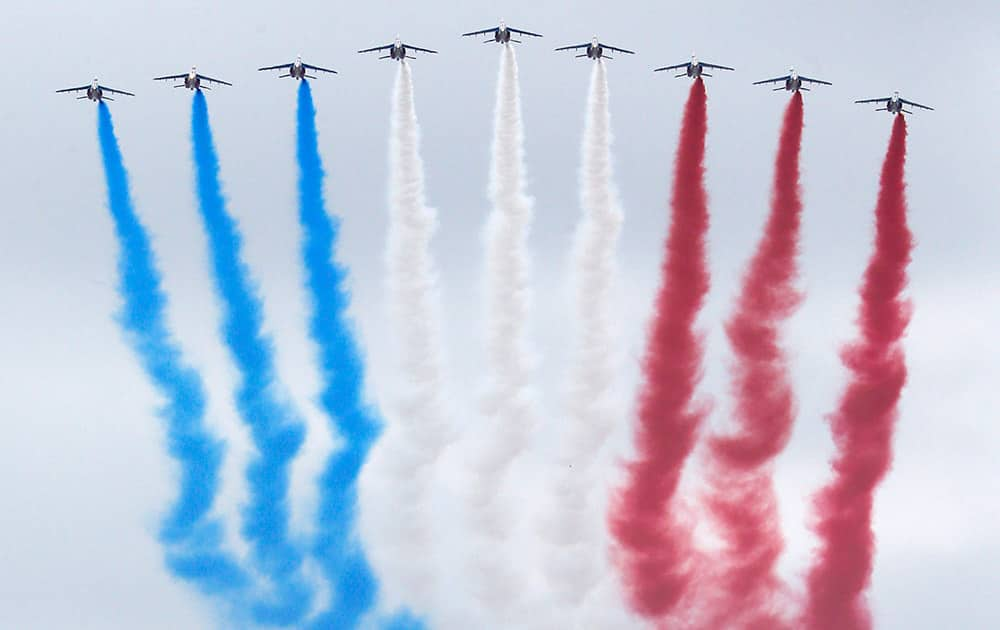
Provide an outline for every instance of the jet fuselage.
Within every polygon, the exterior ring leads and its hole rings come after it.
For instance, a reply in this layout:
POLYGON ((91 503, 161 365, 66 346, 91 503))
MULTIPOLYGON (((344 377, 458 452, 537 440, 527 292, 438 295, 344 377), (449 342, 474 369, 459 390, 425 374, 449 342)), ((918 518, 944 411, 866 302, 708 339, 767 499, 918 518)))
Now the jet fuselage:
POLYGON ((296 60, 289 69, 289 76, 295 79, 299 79, 300 80, 306 78, 306 69, 302 61, 300 55, 296 60))
POLYGON ((98 80, 95 78, 91 85, 87 90, 86 94, 88 99, 93 101, 98 102, 102 101, 103 97, 103 91, 98 84, 98 80))
POLYGON ((196 90, 200 89, 200 79, 197 74, 196 68, 192 67, 191 71, 184 78, 184 87, 191 90, 196 90))

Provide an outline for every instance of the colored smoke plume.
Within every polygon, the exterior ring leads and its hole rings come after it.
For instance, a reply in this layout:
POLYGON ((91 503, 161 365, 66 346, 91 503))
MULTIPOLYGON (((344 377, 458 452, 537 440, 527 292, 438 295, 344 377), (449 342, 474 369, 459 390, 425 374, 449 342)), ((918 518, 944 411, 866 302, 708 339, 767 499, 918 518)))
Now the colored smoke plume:
POLYGON ((695 400, 695 391, 703 372, 703 336, 694 328, 710 285, 706 256, 706 233, 710 222, 704 185, 704 159, 707 128, 706 91, 700 78, 693 83, 685 108, 675 164, 669 233, 666 240, 660 285, 646 349, 635 436, 636 460, 627 463, 626 483, 612 499, 609 516, 610 528, 616 544, 614 552, 630 607, 641 616, 654 620, 666 618, 684 597, 692 581, 693 544, 690 527, 681 516, 677 492, 683 468, 694 447, 700 428, 709 412, 709 405, 695 400))
POLYGON ((833 478, 815 497, 815 530, 821 542, 808 576, 804 627, 820 630, 867 630, 873 625, 865 594, 871 580, 875 543, 872 528, 872 514, 875 490, 888 471, 892 458, 891 443, 898 414, 898 404, 907 374, 902 340, 911 314, 910 303, 903 297, 913 242, 908 226, 904 176, 906 153, 906 122, 903 115, 896 115, 882 171, 875 215, 874 251, 870 259, 859 290, 861 300, 858 318, 859 338, 842 349, 841 358, 848 371, 848 381, 835 412, 830 417, 836 451, 832 464, 833 478))

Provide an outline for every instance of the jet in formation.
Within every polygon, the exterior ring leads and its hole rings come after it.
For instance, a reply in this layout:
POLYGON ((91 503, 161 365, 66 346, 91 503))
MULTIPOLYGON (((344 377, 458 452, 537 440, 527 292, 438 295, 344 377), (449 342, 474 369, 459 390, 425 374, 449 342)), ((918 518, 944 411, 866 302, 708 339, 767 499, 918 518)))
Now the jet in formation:
POLYGON ((789 91, 810 90, 810 88, 804 86, 803 83, 809 83, 825 85, 832 85, 832 83, 823 80, 806 77, 798 74, 793 67, 788 75, 783 76, 756 82, 752 85, 759 85, 784 82, 784 86, 775 87, 773 91, 779 91, 784 90, 789 91))
POLYGON ((898 90, 890 97, 858 100, 854 103, 864 104, 869 103, 877 103, 885 105, 874 111, 886 111, 892 114, 912 114, 912 111, 904 108, 907 106, 915 107, 933 111, 933 108, 901 98, 898 90))
POLYGON ((214 83, 228 86, 232 86, 232 84, 222 80, 216 79, 197 73, 196 67, 192 66, 191 70, 188 73, 155 77, 154 81, 183 79, 183 83, 174 85, 175 88, 183 87, 191 90, 210 89, 209 85, 202 85, 202 82, 214 83))
POLYGON ((590 43, 566 46, 554 49, 558 51, 586 49, 584 53, 576 55, 577 58, 587 57, 591 59, 598 60, 602 58, 612 59, 613 57, 605 55, 605 50, 628 54, 635 54, 634 51, 624 49, 605 44, 599 42, 598 38, 594 37, 590 43))
POLYGON ((703 70, 707 69, 712 69, 733 71, 734 68, 699 61, 693 53, 690 62, 683 63, 654 69, 655 72, 678 70, 683 68, 686 71, 675 75, 675 79, 686 76, 692 78, 709 77, 713 76, 703 70))
POLYGON ((414 56, 406 54, 410 51, 418 51, 437 55, 437 51, 419 47, 403 43, 399 37, 400 36, 396 36, 394 43, 361 50, 357 53, 364 53, 388 51, 388 54, 379 57, 379 59, 389 59, 403 61, 406 59, 414 59, 414 56))
POLYGON ((309 71, 318 72, 324 72, 333 74, 337 74, 337 71, 304 63, 300 54, 293 63, 275 65, 258 68, 258 71, 284 70, 288 73, 278 75, 280 79, 290 77, 299 80, 309 78, 314 79, 318 77, 308 74, 309 71))
POLYGON ((91 84, 79 87, 62 89, 55 91, 58 93, 71 93, 85 91, 85 94, 77 97, 78 100, 87 99, 97 102, 105 100, 111 101, 115 100, 109 96, 105 96, 105 92, 110 93, 129 96, 135 96, 132 93, 115 89, 100 85, 97 78, 94 78, 91 84))
POLYGON ((512 34, 535 37, 542 37, 542 35, 536 33, 507 26, 503 20, 501 19, 497 27, 465 33, 463 33, 463 37, 492 34, 492 38, 484 40, 484 44, 494 42, 504 44, 512 41, 516 43, 521 43, 520 39, 513 39, 512 34))

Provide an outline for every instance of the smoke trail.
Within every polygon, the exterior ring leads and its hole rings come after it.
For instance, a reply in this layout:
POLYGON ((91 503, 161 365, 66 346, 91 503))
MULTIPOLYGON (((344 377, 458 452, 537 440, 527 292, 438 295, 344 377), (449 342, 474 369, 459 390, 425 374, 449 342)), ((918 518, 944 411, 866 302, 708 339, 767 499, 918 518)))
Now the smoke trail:
POLYGON ((617 339, 612 328, 611 302, 616 269, 615 256, 623 215, 613 181, 610 147, 611 137, 606 70, 602 61, 593 65, 582 149, 581 190, 582 215, 575 236, 572 258, 575 325, 569 386, 568 423, 560 441, 551 506, 552 526, 547 528, 552 548, 545 568, 550 588, 573 621, 560 620, 567 627, 577 627, 583 622, 581 605, 606 574, 604 556, 606 542, 598 522, 593 522, 591 501, 598 481, 593 464, 622 413, 614 403, 612 392, 618 369, 615 350, 617 339))
POLYGON ((221 596, 232 605, 238 601, 250 580, 238 563, 222 546, 223 526, 209 515, 217 492, 223 448, 204 426, 205 394, 200 375, 185 363, 165 321, 166 300, 148 237, 134 210, 127 174, 114 130, 111 114, 106 104, 100 103, 98 109, 98 132, 108 192, 108 204, 114 223, 119 246, 119 291, 124 303, 118 320, 147 375, 167 402, 158 414, 166 421, 169 451, 180 467, 179 493, 161 526, 160 537, 166 548, 166 563, 173 574, 192 582, 204 593, 221 596))
POLYGON ((780 628, 788 624, 781 614, 778 598, 783 589, 774 567, 783 549, 775 491, 772 483, 773 461, 789 441, 795 414, 795 403, 786 356, 781 344, 781 329, 801 301, 795 286, 802 205, 799 186, 799 159, 803 122, 802 94, 795 92, 785 111, 776 160, 770 214, 756 251, 744 274, 742 288, 726 329, 735 360, 731 370, 731 389, 736 402, 734 430, 709 436, 707 452, 707 510, 718 529, 726 551, 714 555, 710 573, 715 592, 708 627, 780 628))
POLYGON ((347 314, 350 297, 345 285, 347 270, 333 262, 339 231, 339 220, 327 214, 323 193, 324 173, 318 148, 314 106, 309 83, 303 79, 298 87, 297 150, 299 170, 300 221, 303 231, 302 257, 307 276, 306 285, 314 308, 310 320, 311 337, 318 347, 322 380, 321 403, 336 432, 343 440, 343 445, 329 460, 320 481, 320 505, 317 516, 318 531, 313 549, 334 589, 334 598, 329 609, 320 614, 313 625, 324 628, 354 628, 373 604, 377 591, 377 582, 356 533, 357 478, 370 448, 380 431, 380 422, 375 412, 364 404, 363 397, 364 367, 347 314))
POLYGON ((806 628, 850 630, 873 627, 865 596, 873 568, 874 541, 871 518, 875 490, 887 472, 891 461, 891 439, 898 412, 897 406, 906 377, 906 366, 901 341, 911 314, 910 303, 901 296, 907 282, 906 269, 911 256, 912 238, 907 225, 904 173, 906 150, 906 123, 903 115, 896 116, 881 175, 880 189, 875 212, 876 231, 874 249, 859 291, 861 302, 858 320, 861 337, 842 349, 841 357, 850 374, 847 386, 831 419, 837 451, 832 463, 834 479, 816 495, 814 508, 818 519, 814 527, 821 545, 807 578, 806 628))
POLYGON ((272 583, 273 597, 254 606, 254 617, 263 623, 286 625, 297 623, 309 611, 313 591, 300 575, 303 554, 288 534, 288 469, 304 438, 303 424, 290 405, 277 395, 271 342, 261 331, 261 303, 241 256, 241 240, 234 222, 227 212, 218 177, 218 160, 212 137, 205 98, 201 91, 196 91, 192 108, 192 142, 199 210, 208 235, 212 268, 217 290, 222 300, 224 322, 221 331, 240 373, 241 380, 235 394, 237 410, 250 428, 257 452, 247 471, 251 504, 244 509, 242 533, 251 545, 251 554, 256 567, 272 583))
POLYGON ((470 472, 473 480, 469 505, 472 531, 476 533, 475 548, 469 555, 470 576, 475 594, 492 623, 524 625, 515 621, 526 590, 523 577, 517 574, 527 558, 513 556, 518 549, 512 540, 517 524, 516 509, 504 487, 514 460, 524 451, 537 418, 536 398, 531 381, 533 356, 528 346, 527 325, 530 295, 530 266, 526 242, 533 216, 533 200, 525 194, 522 125, 517 61, 513 47, 508 44, 502 47, 496 97, 491 180, 489 192, 493 207, 485 230, 485 330, 487 341, 486 375, 488 382, 481 406, 485 427, 476 435, 479 440, 470 472))
POLYGON ((409 65, 400 63, 394 89, 390 149, 390 211, 388 233, 386 282, 400 371, 399 396, 393 408, 393 417, 373 454, 372 475, 377 481, 380 504, 392 505, 392 512, 381 516, 373 526, 379 530, 379 543, 369 551, 379 570, 387 598, 392 605, 403 603, 427 611, 436 593, 436 542, 429 532, 435 521, 428 490, 434 479, 434 466, 451 437, 442 392, 442 363, 440 310, 436 270, 428 247, 437 225, 436 212, 425 204, 422 160, 419 154, 419 133, 414 105, 412 79, 409 65))
POLYGON ((703 184, 705 141, 707 127, 706 96, 703 82, 695 80, 686 104, 675 164, 670 230, 666 241, 660 290, 657 299, 643 368, 644 382, 640 395, 635 440, 637 459, 627 465, 627 484, 613 498, 609 518, 612 533, 617 543, 617 559, 630 605, 635 612, 649 619, 664 619, 685 595, 692 579, 693 552, 690 529, 680 516, 680 505, 676 493, 684 465, 693 448, 699 429, 708 413, 708 405, 694 402, 695 388, 702 375, 703 338, 695 329, 695 321, 709 287, 705 240, 709 222, 706 193, 703 184))

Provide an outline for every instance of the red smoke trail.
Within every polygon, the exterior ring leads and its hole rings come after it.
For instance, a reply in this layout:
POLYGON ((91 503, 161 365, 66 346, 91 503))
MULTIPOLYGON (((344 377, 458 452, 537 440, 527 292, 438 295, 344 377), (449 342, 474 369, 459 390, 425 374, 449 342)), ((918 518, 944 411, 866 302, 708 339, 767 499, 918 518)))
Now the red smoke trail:
POLYGON ((820 539, 820 549, 808 576, 805 622, 806 628, 848 630, 872 628, 872 621, 865 597, 873 566, 874 540, 871 525, 874 490, 887 472, 891 459, 891 438, 897 416, 897 404, 907 375, 901 339, 910 318, 910 305, 901 295, 907 282, 906 271, 912 248, 912 236, 907 226, 904 175, 906 144, 906 124, 903 115, 896 116, 883 168, 875 216, 876 225, 875 246, 859 291, 861 299, 859 318, 860 338, 842 349, 841 359, 850 372, 848 383, 831 421, 837 452, 832 463, 835 478, 815 496, 817 521, 814 527, 820 539))
POLYGON ((707 453, 708 481, 707 508, 726 548, 710 571, 713 591, 709 627, 779 628, 785 625, 775 603, 782 586, 773 569, 783 548, 772 476, 772 462, 788 443, 795 415, 795 404, 785 352, 781 346, 781 328, 801 300, 795 286, 802 205, 799 186, 799 160, 803 121, 802 95, 796 91, 785 110, 775 167, 771 207, 764 233, 744 275, 742 289, 726 329, 735 360, 731 370, 732 392, 735 399, 735 430, 709 437, 707 453))
POLYGON ((644 363, 644 384, 640 395, 635 443, 638 458, 627 465, 627 484, 612 499, 609 517, 611 531, 617 544, 615 555, 630 605, 635 612, 650 619, 663 618, 677 605, 691 581, 692 548, 690 530, 679 517, 675 496, 683 467, 709 409, 693 402, 695 388, 702 375, 703 342, 694 325, 709 287, 705 239, 709 221, 703 164, 707 126, 705 87, 700 79, 693 82, 685 110, 675 165, 670 227, 662 270, 662 277, 644 363))

